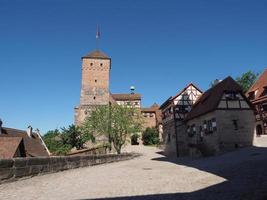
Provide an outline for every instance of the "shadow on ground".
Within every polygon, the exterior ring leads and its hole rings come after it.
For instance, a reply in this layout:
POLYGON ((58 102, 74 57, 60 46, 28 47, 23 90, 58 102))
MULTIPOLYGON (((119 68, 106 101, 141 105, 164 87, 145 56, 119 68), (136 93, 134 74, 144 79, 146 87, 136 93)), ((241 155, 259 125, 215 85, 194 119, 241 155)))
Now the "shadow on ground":
MULTIPOLYGON (((120 200, 128 200, 132 199, 141 200, 169 200, 174 199, 185 200, 217 200, 221 199, 226 200, 267 200, 267 148, 259 147, 249 147, 251 148, 246 148, 233 152, 218 156, 197 159, 181 158, 180 159, 163 157, 162 156, 153 159, 154 161, 165 162, 171 162, 176 164, 194 168, 199 170, 208 172, 227 179, 227 181, 196 191, 188 193, 153 194, 149 195, 105 198, 99 198, 97 199, 120 200)), ((157 153, 162 154, 162 151, 157 153)))

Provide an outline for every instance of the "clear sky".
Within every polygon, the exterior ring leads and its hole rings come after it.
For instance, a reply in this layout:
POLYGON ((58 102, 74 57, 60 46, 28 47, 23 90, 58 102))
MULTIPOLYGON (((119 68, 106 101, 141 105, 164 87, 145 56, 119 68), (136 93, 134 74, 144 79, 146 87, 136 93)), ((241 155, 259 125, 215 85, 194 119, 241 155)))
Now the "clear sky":
POLYGON ((81 57, 96 48, 95 36, 96 32, 96 24, 100 24, 101 34, 100 48, 112 58, 112 63, 110 89, 112 93, 121 93, 128 92, 131 85, 135 86, 137 92, 142 94, 142 106, 149 106, 155 102, 161 104, 170 96, 174 95, 189 83, 193 82, 203 90, 207 89, 211 81, 217 78, 222 79, 229 75, 235 77, 249 70, 260 72, 267 66, 267 1, 225 0, 216 1, 212 0, 190 0, 186 1, 172 0, 134 0, 46 0, 24 0, 0 0, 0 117, 4 122, 4 126, 25 129, 30 124, 44 132, 48 130, 63 127, 73 123, 74 107, 79 104, 81 77, 81 57))

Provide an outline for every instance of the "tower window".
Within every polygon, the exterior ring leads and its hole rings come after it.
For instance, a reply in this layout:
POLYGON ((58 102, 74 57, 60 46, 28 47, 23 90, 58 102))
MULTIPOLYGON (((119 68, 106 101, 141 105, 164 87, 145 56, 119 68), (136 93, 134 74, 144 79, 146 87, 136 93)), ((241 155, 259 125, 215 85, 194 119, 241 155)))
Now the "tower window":
POLYGON ((95 100, 96 98, 94 95, 93 99, 95 100))
POLYGON ((93 66, 93 63, 90 63, 90 66, 93 66))
POLYGON ((103 66, 103 63, 100 63, 100 66, 103 66))
POLYGON ((98 80, 95 80, 95 84, 97 81, 98 80))

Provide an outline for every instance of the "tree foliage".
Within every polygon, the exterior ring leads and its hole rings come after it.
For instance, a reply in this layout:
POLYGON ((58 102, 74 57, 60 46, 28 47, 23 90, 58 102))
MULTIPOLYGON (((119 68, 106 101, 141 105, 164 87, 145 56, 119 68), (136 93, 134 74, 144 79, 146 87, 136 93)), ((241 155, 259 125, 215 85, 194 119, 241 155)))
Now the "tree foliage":
POLYGON ((63 155, 67 154, 70 151, 71 147, 69 144, 64 143, 61 137, 61 135, 62 135, 58 129, 54 129, 56 130, 51 130, 46 133, 43 137, 43 139, 47 147, 52 154, 57 155, 63 155))
POLYGON ((157 129, 155 128, 149 128, 149 127, 143 132, 142 136, 143 144, 146 145, 154 145, 159 144, 160 140, 159 137, 159 133, 157 129))
POLYGON ((237 83, 242 87, 244 93, 248 91, 250 87, 251 87, 258 77, 259 74, 257 73, 251 72, 253 71, 249 71, 245 73, 244 73, 239 77, 236 78, 237 83))
POLYGON ((85 132, 93 134, 96 137, 103 135, 108 139, 109 143, 113 145, 118 154, 120 154, 122 146, 126 143, 127 139, 133 134, 141 131, 142 123, 140 112, 134 108, 125 106, 117 105, 105 105, 97 107, 92 111, 90 115, 85 121, 83 125, 85 132))
POLYGON ((73 125, 71 125, 67 128, 62 128, 62 139, 65 144, 69 144, 72 148, 74 147, 78 150, 83 149, 86 141, 90 140, 94 141, 94 137, 88 133, 83 133, 81 128, 80 127, 73 125))
POLYGON ((71 149, 75 147, 77 150, 82 149, 84 148, 84 144, 89 140, 95 141, 94 140, 93 136, 87 133, 83 133, 81 128, 74 125, 71 125, 67 128, 63 127, 62 129, 61 127, 61 132, 57 129, 49 131, 43 136, 44 141, 46 144, 51 153, 55 154, 56 155, 64 155, 68 153, 71 149))

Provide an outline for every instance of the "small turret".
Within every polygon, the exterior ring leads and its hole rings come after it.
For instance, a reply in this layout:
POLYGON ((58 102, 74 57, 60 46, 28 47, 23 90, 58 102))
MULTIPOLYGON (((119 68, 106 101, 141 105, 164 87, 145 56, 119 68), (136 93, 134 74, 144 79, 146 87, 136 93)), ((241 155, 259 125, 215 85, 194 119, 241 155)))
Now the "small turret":
POLYGON ((131 93, 132 94, 136 93, 135 92, 135 87, 133 86, 130 87, 131 93))

